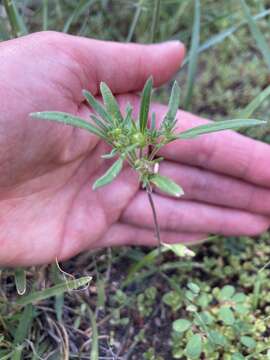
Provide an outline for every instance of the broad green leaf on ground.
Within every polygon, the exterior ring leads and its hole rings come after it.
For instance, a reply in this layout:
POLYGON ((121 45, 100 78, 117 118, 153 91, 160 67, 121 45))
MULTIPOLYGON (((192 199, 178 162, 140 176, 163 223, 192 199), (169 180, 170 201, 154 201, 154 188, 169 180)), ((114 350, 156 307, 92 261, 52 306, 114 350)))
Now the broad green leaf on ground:
POLYGON ((187 344, 185 351, 186 351, 186 355, 191 359, 199 359, 200 356, 202 351, 202 340, 200 335, 198 334, 194 334, 196 335, 192 335, 187 344))
POLYGON ((233 325, 235 321, 235 317, 233 312, 230 307, 226 306, 222 306, 219 310, 218 315, 219 315, 219 319, 226 325, 233 325))
POLYGON ((223 301, 227 301, 232 299, 232 298, 235 293, 235 288, 233 286, 229 285, 225 285, 221 290, 218 296, 219 300, 223 301))
POLYGON ((150 104, 151 98, 152 87, 153 85, 153 80, 151 76, 147 81, 145 85, 142 93, 140 109, 139 122, 140 126, 140 130, 143 134, 144 133, 147 126, 148 117, 150 104))
POLYGON ((256 342, 252 337, 248 336, 241 336, 240 340, 242 344, 248 348, 250 348, 251 349, 256 347, 256 342))
POLYGON ((221 131, 226 130, 233 130, 241 128, 253 126, 258 125, 262 125, 266 123, 266 121, 259 120, 255 119, 236 119, 232 120, 218 121, 216 122, 207 124, 192 128, 188 130, 178 134, 177 133, 175 139, 188 139, 197 137, 197 136, 209 133, 221 131))
POLYGON ((61 123, 68 125, 86 130, 100 137, 105 139, 106 138, 105 133, 91 124, 85 121, 78 117, 71 115, 67 113, 61 112, 47 111, 49 112, 38 112, 29 114, 34 118, 37 118, 42 120, 46 120, 53 121, 61 123))
POLYGON ((157 174, 155 174, 150 177, 151 184, 152 183, 162 191, 166 193, 174 196, 179 197, 184 194, 184 192, 182 188, 168 177, 157 174))
POLYGON ((104 186, 110 183, 115 179, 122 169, 124 160, 121 158, 120 158, 116 161, 115 161, 113 165, 108 169, 104 175, 97 179, 93 185, 93 190, 95 190, 100 187, 104 186))
POLYGON ((187 331, 190 327, 191 326, 191 322, 189 320, 183 319, 178 319, 173 322, 173 329, 177 332, 181 332, 179 333, 187 331))

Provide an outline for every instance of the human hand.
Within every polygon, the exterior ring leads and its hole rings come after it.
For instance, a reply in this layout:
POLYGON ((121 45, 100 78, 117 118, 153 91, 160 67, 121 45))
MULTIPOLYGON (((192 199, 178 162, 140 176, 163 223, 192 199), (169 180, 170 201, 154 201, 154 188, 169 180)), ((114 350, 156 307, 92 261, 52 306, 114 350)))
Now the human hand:
MULTIPOLYGON (((81 130, 59 124, 37 121, 29 118, 30 112, 50 110, 70 112, 88 120, 90 110, 83 101, 82 89, 87 89, 97 96, 99 81, 105 81, 117 96, 120 103, 125 103, 129 99, 136 109, 138 98, 133 93, 142 89, 146 79, 152 74, 156 86, 166 82, 178 68, 184 55, 184 48, 177 42, 149 46, 103 42, 75 37, 58 33, 44 32, 0 44, 0 103, 2 111, 0 118, 0 161, 1 167, 0 190, 0 265, 28 265, 52 262, 56 258, 63 260, 84 250, 107 246, 130 244, 154 245, 152 215, 145 196, 138 186, 138 181, 132 170, 126 168, 112 184, 93 192, 90 185, 108 168, 108 161, 100 158, 106 146, 95 137, 81 130)), ((193 242, 205 238, 207 233, 255 235, 263 231, 269 226, 269 203, 270 192, 267 188, 270 177, 266 162, 270 154, 270 147, 232 132, 227 132, 197 139, 172 143, 162 151, 166 159, 160 171, 169 175, 182 185, 186 193, 185 199, 175 200, 155 193, 163 241, 168 242, 193 242)), ((203 120, 179 110, 179 128, 195 126, 203 120)), ((164 106, 157 104, 152 107, 159 117, 167 110, 164 106)))

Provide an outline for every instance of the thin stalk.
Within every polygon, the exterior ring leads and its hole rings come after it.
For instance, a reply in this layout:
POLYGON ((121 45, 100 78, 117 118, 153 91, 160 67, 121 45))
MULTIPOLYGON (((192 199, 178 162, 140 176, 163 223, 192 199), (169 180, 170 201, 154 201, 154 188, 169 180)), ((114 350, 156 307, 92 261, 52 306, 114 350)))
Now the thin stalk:
POLYGON ((18 37, 27 34, 27 30, 23 20, 18 11, 16 4, 14 0, 3 0, 3 4, 12 30, 12 33, 14 37, 18 37))
POLYGON ((136 10, 130 27, 128 35, 126 39, 126 42, 130 42, 132 39, 134 35, 135 31, 139 18, 141 14, 143 4, 144 0, 139 0, 138 4, 136 6, 136 10))
POLYGON ((48 0, 43 0, 42 9, 43 27, 42 25, 43 31, 49 30, 48 29, 48 0))
POLYGON ((153 16, 151 28, 151 36, 150 41, 151 43, 155 42, 155 40, 158 24, 159 23, 160 11, 161 0, 155 0, 155 2, 153 16))
POLYGON ((161 241, 160 228, 158 222, 157 215, 156 211, 155 206, 152 195, 152 188, 150 184, 147 184, 146 189, 147 194, 149 202, 151 207, 154 223, 155 231, 155 235, 157 239, 158 243, 159 254, 159 258, 161 254, 161 241))

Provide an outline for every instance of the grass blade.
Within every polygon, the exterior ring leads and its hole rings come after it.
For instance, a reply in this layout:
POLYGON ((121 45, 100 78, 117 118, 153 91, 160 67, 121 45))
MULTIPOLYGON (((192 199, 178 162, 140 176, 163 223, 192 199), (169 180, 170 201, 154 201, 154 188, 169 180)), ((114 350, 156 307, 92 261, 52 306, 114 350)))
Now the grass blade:
POLYGON ((26 273, 24 269, 22 268, 16 268, 15 271, 15 275, 14 273, 15 279, 15 283, 17 291, 17 292, 19 295, 23 295, 25 293, 26 289, 26 273))
POLYGON ((105 121, 110 124, 112 123, 112 121, 111 117, 104 108, 94 97, 91 93, 86 90, 83 90, 83 94, 85 97, 91 108, 105 121))
POLYGON ((107 111, 112 117, 115 122, 121 124, 123 120, 123 118, 119 109, 119 108, 118 104, 109 87, 103 82, 101 82, 100 86, 100 90, 102 95, 104 104, 107 111))
POLYGON ((34 307, 30 304, 28 304, 24 309, 20 317, 19 325, 18 326, 15 332, 14 338, 14 342, 13 343, 15 346, 23 342, 27 337, 28 332, 32 324, 35 314, 34 307))
MULTIPOLYGON (((247 20, 241 22, 237 25, 230 27, 219 33, 213 36, 206 41, 200 46, 199 47, 197 53, 199 54, 222 42, 223 41, 228 37, 238 30, 242 26, 247 24, 247 20)), ((270 9, 264 11, 257 14, 257 15, 253 16, 254 21, 261 19, 269 15, 270 13, 270 9)), ((190 55, 188 55, 184 60, 181 69, 190 61, 190 55)))
POLYGON ((96 321, 95 315, 92 310, 88 306, 89 315, 91 324, 92 332, 92 338, 91 347, 90 360, 98 360, 99 358, 98 338, 98 329, 96 321))
POLYGON ((93 190, 95 190, 100 187, 104 186, 112 182, 122 170, 124 160, 121 158, 119 158, 107 171, 104 175, 97 179, 93 185, 93 190))
POLYGON ((73 12, 69 17, 64 25, 63 30, 61 30, 65 33, 68 33, 70 28, 71 24, 77 20, 81 14, 83 14, 86 10, 94 1, 95 0, 81 0, 77 5, 73 12))
POLYGON ((186 109, 190 109, 191 101, 197 68, 198 58, 198 51, 200 39, 200 0, 195 0, 194 3, 194 17, 192 35, 191 45, 190 52, 189 56, 190 60, 188 68, 187 89, 184 105, 185 110, 186 109))
POLYGON ((144 0, 139 0, 137 4, 136 5, 136 10, 130 27, 128 35, 126 39, 126 42, 130 42, 132 39, 134 35, 136 27, 140 17, 144 0))
POLYGON ((266 63, 270 71, 270 49, 268 44, 265 38, 256 23, 254 19, 251 15, 249 7, 247 5, 245 0, 240 0, 240 3, 244 13, 246 19, 250 30, 253 36, 256 41, 258 47, 263 56, 266 63))
POLYGON ((235 120, 230 120, 220 121, 203 125, 189 129, 189 130, 183 132, 176 135, 176 139, 188 139, 197 137, 197 136, 213 132, 228 130, 238 129, 244 127, 248 127, 252 126, 265 124, 267 122, 262 120, 252 119, 247 120, 245 119, 233 119, 235 120))
POLYGON ((153 84, 153 80, 152 77, 150 77, 145 84, 142 94, 140 109, 139 122, 140 126, 140 130, 143 134, 145 132, 147 125, 149 110, 150 105, 152 88, 153 84))
POLYGON ((155 42, 155 39, 158 26, 159 22, 160 12, 161 0, 154 0, 155 2, 154 6, 153 17, 151 27, 151 35, 150 42, 153 43, 155 42))
POLYGON ((49 30, 48 29, 48 0, 43 0, 42 5, 42 27, 43 31, 49 30))
POLYGON ((42 120, 46 120, 58 122, 68 125, 86 130, 104 139, 106 139, 105 133, 103 132, 99 129, 89 123, 88 123, 80 118, 75 116, 73 116, 67 113, 61 112, 47 111, 49 112, 38 112, 29 114, 34 118, 37 118, 42 120))
POLYGON ((20 346, 16 347, 14 351, 12 353, 10 357, 11 360, 22 360, 22 352, 24 347, 23 346, 20 346))
POLYGON ((36 303, 54 296, 57 296, 66 292, 73 290, 75 290, 81 287, 88 285, 92 278, 88 276, 87 276, 74 280, 69 280, 51 287, 50 288, 35 292, 21 298, 16 301, 16 304, 24 306, 29 304, 36 303))
POLYGON ((12 31, 13 36, 15 37, 19 37, 27 34, 28 32, 25 24, 23 20, 23 19, 19 13, 15 0, 3 0, 3 4, 5 8, 9 21, 12 31))
POLYGON ((241 111, 239 117, 244 118, 249 118, 264 101, 270 94, 270 85, 266 88, 251 101, 243 111, 241 111))

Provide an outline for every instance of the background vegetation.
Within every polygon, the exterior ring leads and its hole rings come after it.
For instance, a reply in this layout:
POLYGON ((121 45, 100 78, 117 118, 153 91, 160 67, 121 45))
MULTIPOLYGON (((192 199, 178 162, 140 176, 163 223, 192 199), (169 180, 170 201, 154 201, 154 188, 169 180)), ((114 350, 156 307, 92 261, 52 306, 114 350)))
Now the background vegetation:
MULTIPOLYGON (((194 249, 196 256, 190 260, 181 260, 171 253, 164 254, 161 271, 157 271, 156 250, 149 253, 149 249, 130 247, 85 253, 62 264, 61 268, 78 278, 85 277, 78 283, 60 271, 57 265, 27 269, 27 296, 19 297, 15 288, 24 290, 24 274, 19 268, 14 279, 14 270, 0 269, 0 359, 144 359, 148 360, 177 359, 270 359, 270 290, 268 261, 270 257, 270 238, 268 233, 256 239, 215 237, 206 244, 194 249), (89 275, 93 277, 89 287, 81 290, 67 291, 65 280, 69 280, 69 289, 75 289, 88 283, 89 275)), ((245 111, 252 100, 257 99, 253 109, 256 117, 269 120, 269 51, 267 45, 270 35, 269 11, 270 0, 251 0, 246 2, 253 16, 257 16, 253 23, 244 10, 243 1, 227 0, 162 0, 155 33, 155 40, 181 39, 192 53, 176 76, 187 95, 183 106, 198 114, 218 120, 232 118, 245 111), (254 29, 254 22, 264 35, 263 40, 254 29)), ((154 6, 159 2, 154 0, 42 0, 0 1, 0 39, 4 40, 30 32, 49 29, 101 39, 123 41, 150 42, 153 31, 154 6)), ((270 143, 269 128, 249 130, 248 135, 270 143)), ((168 100, 169 84, 157 92, 159 101, 168 100)))

